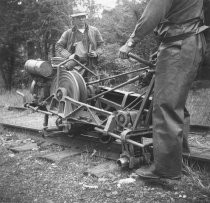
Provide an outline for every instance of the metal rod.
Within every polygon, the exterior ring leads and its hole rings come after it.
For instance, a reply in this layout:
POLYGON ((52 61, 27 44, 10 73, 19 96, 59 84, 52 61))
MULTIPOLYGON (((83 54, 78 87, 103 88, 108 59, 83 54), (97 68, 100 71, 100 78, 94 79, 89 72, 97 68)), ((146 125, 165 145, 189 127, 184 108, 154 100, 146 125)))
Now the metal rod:
POLYGON ((136 103, 136 104, 131 107, 129 107, 129 110, 133 110, 135 108, 139 105, 140 105, 141 101, 142 103, 143 98, 140 98, 142 99, 137 102, 136 103))
POLYGON ((137 76, 133 78, 124 83, 121 84, 111 89, 101 93, 89 99, 86 100, 89 101, 90 101, 104 95, 107 93, 108 93, 114 90, 124 86, 128 84, 132 83, 138 80, 139 78, 139 76, 137 76))
POLYGON ((48 126, 49 116, 50 115, 46 114, 44 116, 44 120, 43 127, 46 128, 48 126))
POLYGON ((146 70, 150 68, 151 67, 147 67, 139 69, 124 73, 113 76, 106 78, 94 81, 93 81, 86 83, 86 85, 90 85, 101 82, 112 79, 122 76, 133 73, 146 70))
POLYGON ((24 97, 26 96, 22 93, 18 91, 16 91, 17 94, 23 97, 24 97))
POLYGON ((23 103, 26 103, 26 96, 22 93, 18 91, 15 92, 23 98, 23 103))
POLYGON ((59 67, 68 62, 73 59, 66 59, 66 60, 62 62, 57 65, 55 65, 53 66, 57 68, 58 67, 59 67))
POLYGON ((60 73, 60 69, 61 65, 60 64, 57 68, 57 72, 56 85, 56 89, 60 88, 59 87, 59 83, 60 73))
POLYGON ((39 112, 44 114, 51 115, 52 117, 53 114, 49 112, 37 109, 40 107, 33 107, 28 104, 27 103, 26 107, 31 109, 36 112, 39 112))
POLYGON ((66 63, 72 60, 76 62, 78 64, 83 68, 88 71, 92 74, 97 77, 97 75, 92 71, 84 65, 77 60, 75 59, 68 59, 64 61, 57 65, 55 65, 55 67, 60 68, 60 66, 61 66, 66 63))
MULTIPOLYGON (((138 100, 142 99, 142 97, 146 92, 146 91, 140 95, 133 101, 125 107, 122 109, 125 110, 129 108, 134 104, 137 103, 138 100)), ((139 103, 139 102, 138 101, 138 103, 139 103)), ((133 108, 134 108, 134 107, 133 106, 133 108)))
POLYGON ((137 60, 137 61, 146 65, 150 67, 154 67, 156 66, 149 61, 143 59, 136 55, 132 53, 128 53, 128 56, 132 58, 137 60))
POLYGON ((135 121, 132 127, 133 130, 135 130, 138 124, 141 117, 143 111, 150 96, 153 90, 155 79, 155 77, 154 74, 150 83, 146 94, 144 98, 144 100, 143 100, 137 115, 135 119, 135 121))
MULTIPOLYGON (((117 139, 120 139, 121 141, 121 136, 118 135, 114 133, 110 132, 105 132, 104 130, 97 127, 95 127, 95 130, 101 133, 103 133, 107 135, 107 134, 117 139)), ((137 142, 130 139, 126 139, 126 142, 142 148, 146 147, 145 146, 144 144, 141 144, 137 142)))
POLYGON ((83 68, 89 72, 93 75, 97 77, 97 75, 92 71, 84 65, 75 59, 71 59, 73 60, 77 63, 83 68))

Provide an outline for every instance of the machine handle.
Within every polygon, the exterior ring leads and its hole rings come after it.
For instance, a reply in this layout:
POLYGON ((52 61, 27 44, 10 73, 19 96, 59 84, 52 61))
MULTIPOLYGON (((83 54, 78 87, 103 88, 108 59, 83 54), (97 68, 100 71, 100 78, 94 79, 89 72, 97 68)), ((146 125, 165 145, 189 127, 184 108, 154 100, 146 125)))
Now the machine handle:
POLYGON ((155 65, 149 61, 145 60, 138 56, 130 52, 128 54, 129 57, 134 59, 141 63, 142 63, 150 67, 155 67, 155 65))

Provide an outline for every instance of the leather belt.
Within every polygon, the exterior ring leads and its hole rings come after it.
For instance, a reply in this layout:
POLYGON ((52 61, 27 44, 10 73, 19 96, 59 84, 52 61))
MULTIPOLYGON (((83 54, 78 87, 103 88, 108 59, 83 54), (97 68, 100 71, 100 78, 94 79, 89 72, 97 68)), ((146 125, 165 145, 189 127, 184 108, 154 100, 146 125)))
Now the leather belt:
POLYGON ((206 26, 204 25, 198 28, 197 29, 196 31, 192 31, 188 32, 178 35, 174 36, 170 36, 161 38, 161 37, 159 38, 161 42, 166 43, 173 42, 186 39, 187 38, 192 36, 193 35, 199 34, 210 28, 209 26, 206 26))

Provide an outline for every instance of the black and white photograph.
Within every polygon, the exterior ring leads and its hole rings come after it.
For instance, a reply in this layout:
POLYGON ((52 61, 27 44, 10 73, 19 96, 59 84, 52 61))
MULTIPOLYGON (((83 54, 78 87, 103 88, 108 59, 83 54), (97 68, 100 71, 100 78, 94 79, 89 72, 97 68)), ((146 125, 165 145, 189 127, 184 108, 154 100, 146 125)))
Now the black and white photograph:
POLYGON ((0 203, 210 203, 210 0, 0 0, 0 203))

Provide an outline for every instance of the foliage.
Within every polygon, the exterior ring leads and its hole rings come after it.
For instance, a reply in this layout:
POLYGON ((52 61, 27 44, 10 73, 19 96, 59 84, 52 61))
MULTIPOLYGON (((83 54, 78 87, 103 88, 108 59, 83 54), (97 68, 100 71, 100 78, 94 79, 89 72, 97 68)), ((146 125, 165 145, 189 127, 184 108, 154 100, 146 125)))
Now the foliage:
POLYGON ((21 15, 22 10, 19 6, 18 2, 19 1, 15 0, 6 1, 8 0, 4 0, 0 1, 0 28, 1 26, 0 33, 0 65, 1 63, 0 71, 8 89, 10 89, 12 85, 12 76, 15 70, 15 66, 19 64, 19 58, 21 57, 20 52, 21 46, 21 42, 23 39, 23 37, 19 31, 19 22, 21 21, 22 13, 21 15))
MULTIPOLYGON (((54 49, 55 43, 63 32, 65 30, 71 26, 71 22, 69 16, 72 13, 74 6, 81 5, 86 8, 89 15, 88 23, 99 28, 105 40, 104 57, 101 58, 101 67, 114 67, 115 70, 120 69, 120 64, 124 67, 122 61, 117 60, 117 53, 120 46, 125 43, 129 36, 132 32, 139 17, 142 13, 147 1, 130 0, 118 0, 116 8, 111 10, 105 10, 102 14, 102 18, 99 18, 100 10, 102 9, 101 5, 97 5, 94 0, 9 0, 0 0, 0 7, 0 70, 8 89, 19 84, 28 79, 24 77, 21 71, 24 65, 24 62, 29 58, 40 58, 47 60, 54 55, 55 50, 54 49), (114 60, 109 60, 111 56, 114 60)), ((148 56, 156 46, 156 43, 153 36, 148 36, 135 51, 142 56, 147 58, 148 56)))
POLYGON ((126 0, 118 1, 117 5, 114 9, 110 10, 104 10, 102 14, 102 18, 101 22, 98 26, 101 28, 103 35, 107 42, 108 43, 112 43, 117 41, 118 42, 122 44, 125 43, 125 42, 133 30, 136 24, 139 17, 143 10, 142 8, 143 4, 136 4, 135 2, 126 0))
MULTIPOLYGON (((70 1, 66 0, 41 0, 43 1, 35 0, 2 0, 0 3, 0 28, 0 62, 1 66, 0 70, 6 84, 7 89, 10 89, 13 84, 12 83, 14 74, 18 70, 22 69, 24 62, 27 58, 42 58, 46 60, 48 59, 49 54, 53 55, 55 40, 61 33, 64 29, 64 25, 69 25, 70 21, 68 17, 69 10, 72 10, 74 0, 70 1)), ((17 76, 21 76, 21 72, 15 75, 17 76)))
MULTIPOLYGON (((121 45, 123 45, 127 40, 133 31, 138 20, 142 14, 145 7, 147 3, 147 1, 139 1, 135 0, 131 1, 127 0, 119 0, 117 5, 114 9, 110 10, 104 10, 102 14, 102 18, 100 22, 99 21, 98 26, 102 33, 106 43, 116 43, 116 42, 121 45)), ((157 43, 155 39, 153 34, 149 34, 151 35, 146 36, 144 40, 141 41, 141 45, 137 45, 135 51, 138 54, 145 58, 149 58, 147 57, 154 51, 157 46, 157 43)))
POLYGON ((29 57, 40 58, 47 60, 50 53, 51 46, 54 45, 56 39, 61 33, 65 25, 70 26, 70 21, 68 17, 69 10, 72 10, 73 1, 61 0, 63 1, 53 0, 44 0, 40 1, 36 0, 23 0, 21 4, 23 8, 23 21, 20 26, 22 30, 21 30, 25 38, 27 43, 28 51, 32 52, 29 57))
MULTIPOLYGON (((124 44, 127 40, 133 31, 137 22, 143 11, 148 1, 138 1, 120 0, 115 8, 110 10, 104 10, 102 14, 102 20, 98 21, 96 26, 99 28, 103 35, 105 42, 105 46, 102 59, 100 60, 100 64, 103 70, 107 70, 111 75, 114 72, 118 72, 123 71, 127 68, 128 69, 132 69, 133 63, 127 60, 120 60, 118 57, 118 53, 120 46, 124 44), (113 72, 108 71, 110 70, 113 72)), ((157 46, 157 41, 152 33, 144 38, 141 42, 141 44, 137 45, 133 52, 139 55, 144 58, 148 59, 150 54, 156 50, 157 46)))

